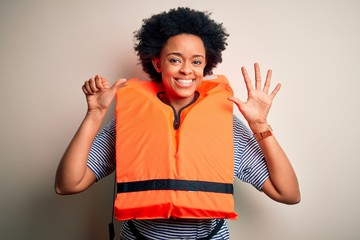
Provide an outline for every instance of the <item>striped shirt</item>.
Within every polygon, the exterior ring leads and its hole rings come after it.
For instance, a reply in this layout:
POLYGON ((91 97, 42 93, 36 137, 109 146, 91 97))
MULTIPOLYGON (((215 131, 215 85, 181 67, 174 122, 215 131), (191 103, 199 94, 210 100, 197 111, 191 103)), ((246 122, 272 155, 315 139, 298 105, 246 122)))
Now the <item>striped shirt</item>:
MULTIPOLYGON (((234 177, 238 178, 242 181, 251 184, 260 191, 269 174, 263 154, 257 142, 250 131, 241 120, 234 115, 233 120, 234 146, 234 177)), ((156 220, 133 220, 133 223, 142 235, 151 240, 157 240, 186 239, 193 240, 208 236, 211 231, 216 225, 218 221, 209 219, 158 219, 156 220)), ((87 166, 93 171, 96 176, 97 181, 110 174, 115 170, 115 146, 116 140, 115 119, 112 119, 97 135, 94 140, 89 154, 87 166)), ((121 229, 121 239, 137 240, 132 234, 126 221, 125 221, 121 229)), ((230 239, 226 220, 221 229, 212 239, 218 240, 223 239, 230 239)))

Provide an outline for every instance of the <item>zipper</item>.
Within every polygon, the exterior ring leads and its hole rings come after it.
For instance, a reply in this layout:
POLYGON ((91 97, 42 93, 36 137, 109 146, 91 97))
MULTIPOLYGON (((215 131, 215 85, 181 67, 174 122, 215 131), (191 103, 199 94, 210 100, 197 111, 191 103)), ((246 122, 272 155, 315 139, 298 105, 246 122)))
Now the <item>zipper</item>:
POLYGON ((179 126, 180 128, 181 118, 181 114, 182 110, 183 110, 187 107, 194 103, 198 98, 200 94, 196 90, 195 94, 194 99, 188 104, 180 109, 179 110, 177 114, 176 111, 174 107, 162 100, 163 99, 159 96, 162 94, 165 94, 165 92, 161 92, 157 93, 158 98, 164 103, 172 108, 174 116, 174 119, 173 126, 175 130, 178 130, 179 126))

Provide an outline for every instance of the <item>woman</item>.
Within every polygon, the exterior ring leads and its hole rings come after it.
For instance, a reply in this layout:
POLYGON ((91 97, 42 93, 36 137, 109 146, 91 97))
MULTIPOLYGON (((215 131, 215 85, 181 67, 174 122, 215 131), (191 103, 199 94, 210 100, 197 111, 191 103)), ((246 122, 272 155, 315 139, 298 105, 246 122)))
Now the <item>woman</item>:
MULTIPOLYGON (((177 117, 184 108, 197 104, 199 96, 198 89, 202 86, 204 77, 212 74, 212 69, 222 61, 221 53, 225 48, 228 35, 222 25, 215 22, 210 18, 208 13, 185 8, 178 8, 155 15, 145 20, 141 28, 135 35, 137 42, 135 47, 144 71, 148 74, 153 81, 162 83, 164 94, 158 94, 158 99, 164 104, 172 107, 174 113, 174 128, 178 129, 182 122, 175 123, 177 117)), ((263 192, 273 200, 287 204, 297 204, 300 200, 300 194, 297 179, 289 160, 276 139, 267 121, 267 117, 273 100, 280 88, 280 83, 270 93, 271 69, 267 73, 263 88, 259 66, 256 62, 254 66, 255 72, 255 86, 253 86, 245 68, 241 68, 248 92, 248 98, 245 103, 230 95, 225 101, 234 102, 248 123, 249 129, 234 115, 232 122, 233 140, 233 176, 251 184, 259 190, 263 192)), ((116 93, 126 81, 125 79, 117 80, 111 87, 106 79, 100 76, 95 76, 84 83, 82 89, 87 98, 88 110, 83 121, 60 161, 56 177, 55 189, 58 194, 72 194, 80 192, 90 187, 93 183, 110 174, 115 168, 116 122, 115 118, 98 133, 101 124, 105 114, 116 93)), ((137 239, 141 236, 145 239, 230 239, 226 222, 219 224, 220 220, 205 218, 175 218, 171 216, 167 219, 135 220, 124 222, 121 232, 121 239, 137 239)), ((121 100, 121 93, 117 96, 121 100)))

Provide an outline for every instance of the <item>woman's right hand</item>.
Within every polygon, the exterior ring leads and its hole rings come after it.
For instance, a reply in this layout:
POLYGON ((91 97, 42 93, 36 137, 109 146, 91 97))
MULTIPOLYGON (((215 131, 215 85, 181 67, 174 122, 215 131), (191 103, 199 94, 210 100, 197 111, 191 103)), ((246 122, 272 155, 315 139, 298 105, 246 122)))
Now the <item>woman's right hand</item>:
POLYGON ((115 82, 111 87, 107 80, 103 77, 97 75, 93 78, 91 78, 85 82, 82 88, 83 91, 86 96, 88 107, 88 112, 101 111, 99 112, 106 111, 110 105, 116 93, 117 89, 123 85, 127 80, 125 79, 120 79, 115 82))
POLYGON ((65 152, 59 164, 56 175, 55 184, 55 189, 58 194, 72 194, 80 192, 86 189, 96 181, 96 177, 94 173, 87 165, 87 159, 94 139, 101 125, 103 118, 115 95, 118 88, 122 86, 126 81, 126 79, 118 79, 111 87, 106 79, 98 75, 85 82, 82 88, 83 92, 85 93, 88 105, 88 111, 84 119, 65 152))

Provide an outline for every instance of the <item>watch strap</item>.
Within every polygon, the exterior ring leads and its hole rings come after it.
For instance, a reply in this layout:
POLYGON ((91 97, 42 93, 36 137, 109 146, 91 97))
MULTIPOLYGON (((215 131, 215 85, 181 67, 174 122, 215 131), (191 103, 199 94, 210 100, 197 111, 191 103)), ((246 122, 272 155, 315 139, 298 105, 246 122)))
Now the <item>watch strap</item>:
POLYGON ((272 129, 270 125, 269 124, 269 129, 263 132, 257 133, 254 134, 255 139, 258 141, 273 135, 272 133, 272 129))

